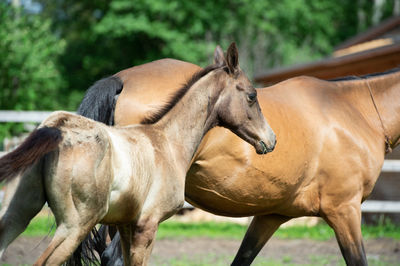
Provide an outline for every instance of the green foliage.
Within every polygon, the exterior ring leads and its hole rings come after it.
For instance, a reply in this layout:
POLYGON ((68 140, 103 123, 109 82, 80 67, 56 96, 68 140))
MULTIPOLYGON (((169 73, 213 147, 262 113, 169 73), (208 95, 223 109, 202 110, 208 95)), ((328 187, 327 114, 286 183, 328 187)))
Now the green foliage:
POLYGON ((0 75, 0 108, 14 110, 35 110, 53 109, 59 107, 58 98, 58 90, 65 85, 57 67, 57 57, 63 52, 64 42, 50 32, 50 21, 41 19, 38 15, 31 15, 25 14, 23 10, 14 8, 3 2, 0 5, 0 75))
MULTIPOLYGON (((374 9, 372 4, 367 1, 354 2, 345 0, 284 0, 280 1, 268 0, 232 0, 210 1, 194 0, 190 1, 174 0, 169 1, 159 0, 107 0, 88 1, 66 0, 51 1, 47 0, 37 0, 44 6, 41 15, 52 20, 53 30, 68 42, 64 55, 60 59, 69 89, 84 90, 92 83, 103 76, 112 74, 119 70, 161 58, 170 57, 204 65, 211 63, 211 55, 216 43, 226 48, 231 41, 236 41, 240 47, 241 65, 250 75, 259 73, 268 68, 301 63, 317 59, 330 54, 334 46, 363 30, 373 22, 366 20, 359 20, 357 14, 365 13, 365 17, 370 17, 374 9)), ((387 0, 383 7, 381 20, 393 14, 393 0, 387 0)))
POLYGON ((113 0, 110 5, 108 10, 95 26, 94 31, 99 39, 110 40, 119 46, 120 53, 128 54, 132 64, 137 64, 164 57, 171 57, 204 65, 210 62, 210 55, 216 44, 220 43, 225 47, 233 40, 238 41, 246 70, 252 73, 258 68, 265 68, 302 62, 317 58, 329 53, 338 40, 335 36, 342 24, 334 24, 330 23, 343 11, 342 5, 328 1, 307 1, 303 0, 293 1, 245 1, 241 0, 205 1, 198 0, 188 1, 175 0, 166 2, 162 0, 143 1, 113 0))
MULTIPOLYGON (((10 5, 4 2, 0 2, 0 97, 0 109, 5 110, 49 110, 59 108, 63 98, 59 94, 59 90, 65 86, 65 82, 59 72, 57 58, 63 51, 65 43, 50 32, 51 21, 42 19, 37 15, 31 15, 27 14, 21 9, 14 8, 10 5)), ((0 140, 11 133, 16 133, 22 131, 22 126, 17 124, 2 124, 0 128, 0 140)))

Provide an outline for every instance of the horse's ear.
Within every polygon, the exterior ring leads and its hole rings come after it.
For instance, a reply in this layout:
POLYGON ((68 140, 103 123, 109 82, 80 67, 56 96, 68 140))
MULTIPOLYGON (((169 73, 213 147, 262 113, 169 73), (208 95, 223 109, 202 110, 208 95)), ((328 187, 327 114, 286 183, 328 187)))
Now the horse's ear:
POLYGON ((239 68, 238 53, 237 47, 234 41, 229 47, 227 51, 227 56, 226 61, 227 59, 227 65, 230 72, 230 73, 234 74, 239 68))
POLYGON ((214 52, 214 64, 218 65, 219 66, 223 66, 225 64, 225 60, 224 53, 220 46, 218 45, 217 45, 214 52))

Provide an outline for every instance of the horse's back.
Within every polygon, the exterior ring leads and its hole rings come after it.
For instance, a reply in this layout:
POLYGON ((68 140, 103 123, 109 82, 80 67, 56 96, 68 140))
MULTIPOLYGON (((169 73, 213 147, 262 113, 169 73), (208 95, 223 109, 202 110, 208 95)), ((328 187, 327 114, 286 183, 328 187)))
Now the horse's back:
POLYGON ((147 115, 156 110, 157 107, 165 103, 173 93, 186 83, 186 82, 193 74, 201 69, 199 66, 190 63, 172 59, 162 59, 124 70, 115 74, 123 81, 124 86, 116 105, 115 118, 115 124, 122 125, 137 124, 147 115))
POLYGON ((89 130, 103 127, 103 124, 93 120, 80 115, 65 111, 55 111, 48 116, 41 124, 41 126, 54 127, 61 129, 62 128, 70 129, 74 129, 89 130))

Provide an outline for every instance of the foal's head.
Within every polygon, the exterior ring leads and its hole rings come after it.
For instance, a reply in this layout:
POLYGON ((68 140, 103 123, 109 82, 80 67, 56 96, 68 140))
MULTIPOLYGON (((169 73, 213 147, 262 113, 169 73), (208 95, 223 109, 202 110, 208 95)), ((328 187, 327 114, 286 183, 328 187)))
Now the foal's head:
POLYGON ((266 154, 274 149, 276 142, 276 138, 274 133, 267 122, 262 113, 257 98, 257 92, 243 71, 240 69, 238 59, 238 51, 235 43, 232 43, 228 49, 227 54, 225 58, 221 49, 217 47, 214 60, 216 64, 221 66, 216 77, 218 79, 216 91, 219 95, 216 100, 215 107, 216 116, 218 125, 228 128, 242 139, 254 146, 258 154, 266 154))

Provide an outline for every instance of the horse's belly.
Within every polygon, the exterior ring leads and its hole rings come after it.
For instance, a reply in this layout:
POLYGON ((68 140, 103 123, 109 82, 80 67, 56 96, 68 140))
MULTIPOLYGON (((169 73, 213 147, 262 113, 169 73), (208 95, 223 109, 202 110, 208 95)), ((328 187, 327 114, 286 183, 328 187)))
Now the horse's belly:
POLYGON ((141 182, 141 178, 137 174, 130 171, 122 172, 124 171, 120 171, 115 174, 108 200, 108 207, 107 212, 105 216, 102 221, 102 223, 109 223, 113 224, 120 223, 125 223, 130 222, 136 219, 146 197, 147 186, 147 182, 141 182))
POLYGON ((102 219, 101 223, 107 224, 111 224, 126 223, 131 222, 135 220, 142 206, 142 202, 140 201, 130 193, 122 193, 113 191, 110 195, 110 200, 108 206, 108 210, 106 214, 102 219))
POLYGON ((213 186, 194 186, 186 185, 185 194, 186 200, 195 206, 212 213, 219 215, 234 217, 239 217, 272 214, 279 214, 294 217, 309 215, 318 215, 319 209, 319 197, 315 190, 307 192, 303 194, 292 195, 289 193, 285 195, 284 192, 287 190, 269 189, 268 191, 262 190, 254 194, 248 194, 252 192, 240 189, 222 185, 217 188, 213 186))
POLYGON ((186 199, 193 204, 205 210, 219 215, 234 216, 248 216, 274 213, 291 216, 302 215, 306 215, 314 211, 314 206, 311 207, 305 203, 312 196, 307 196, 314 191, 314 188, 308 190, 304 185, 304 181, 310 178, 308 174, 301 170, 301 167, 293 167, 289 169, 281 166, 273 167, 269 164, 263 164, 255 162, 253 164, 239 163, 227 156, 222 157, 207 157, 207 160, 199 160, 194 163, 188 173, 186 181, 185 192, 186 199))
POLYGON ((266 183, 261 184, 256 182, 251 182, 251 177, 241 175, 235 178, 231 176, 224 176, 212 174, 207 174, 207 178, 198 173, 197 174, 188 176, 185 188, 185 192, 186 200, 195 205, 205 210, 219 215, 234 216, 250 216, 262 213, 273 212, 287 201, 288 197, 288 193, 278 185, 274 184, 266 183))

